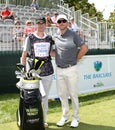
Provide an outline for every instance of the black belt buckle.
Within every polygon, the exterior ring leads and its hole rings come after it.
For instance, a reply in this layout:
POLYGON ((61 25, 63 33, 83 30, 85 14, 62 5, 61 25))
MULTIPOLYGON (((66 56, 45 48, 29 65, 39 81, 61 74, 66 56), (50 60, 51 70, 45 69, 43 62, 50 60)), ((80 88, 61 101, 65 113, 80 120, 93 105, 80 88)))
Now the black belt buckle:
POLYGON ((68 68, 74 65, 68 64, 65 66, 56 65, 60 68, 68 68))

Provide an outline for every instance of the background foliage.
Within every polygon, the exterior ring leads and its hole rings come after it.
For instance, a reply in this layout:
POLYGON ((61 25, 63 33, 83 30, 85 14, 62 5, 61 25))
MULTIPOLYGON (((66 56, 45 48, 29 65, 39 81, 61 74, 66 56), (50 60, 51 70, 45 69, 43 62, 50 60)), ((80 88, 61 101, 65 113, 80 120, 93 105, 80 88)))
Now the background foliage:
MULTIPOLYGON (((104 20, 103 16, 103 12, 97 11, 97 10, 94 3, 92 4, 88 3, 88 0, 61 0, 65 2, 63 3, 68 3, 70 7, 74 6, 75 8, 75 10, 81 10, 83 14, 88 13, 89 13, 89 16, 92 17, 97 17, 98 21, 104 21, 111 22, 115 22, 115 7, 113 11, 113 13, 112 11, 108 20, 104 20)), ((60 0, 38 0, 38 2, 40 6, 40 7, 44 7, 55 8, 60 2, 60 0)), ((31 4, 32 0, 9 0, 9 3, 12 4, 21 5, 19 4, 29 6, 31 4)), ((0 0, 2 2, 0 3, 5 3, 6 0, 0 0)))

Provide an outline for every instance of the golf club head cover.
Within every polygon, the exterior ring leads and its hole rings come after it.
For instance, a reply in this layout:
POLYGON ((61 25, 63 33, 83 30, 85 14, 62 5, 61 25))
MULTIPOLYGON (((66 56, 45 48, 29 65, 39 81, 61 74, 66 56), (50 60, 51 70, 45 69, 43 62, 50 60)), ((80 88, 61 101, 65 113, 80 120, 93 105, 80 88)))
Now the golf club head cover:
POLYGON ((37 70, 41 68, 44 63, 44 61, 42 60, 34 59, 34 69, 37 70))
POLYGON ((20 72, 25 72, 25 66, 23 64, 19 63, 17 63, 16 66, 20 72))

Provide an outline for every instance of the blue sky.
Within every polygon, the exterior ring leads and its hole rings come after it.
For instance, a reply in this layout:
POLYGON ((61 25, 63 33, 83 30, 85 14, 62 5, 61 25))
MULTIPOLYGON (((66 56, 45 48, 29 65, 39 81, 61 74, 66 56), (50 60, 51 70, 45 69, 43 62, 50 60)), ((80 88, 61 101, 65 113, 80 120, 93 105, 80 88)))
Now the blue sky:
POLYGON ((103 11, 103 15, 105 19, 108 19, 110 15, 110 12, 113 12, 115 5, 115 0, 107 0, 109 1, 105 0, 88 0, 89 3, 94 3, 97 10, 98 11, 103 11))

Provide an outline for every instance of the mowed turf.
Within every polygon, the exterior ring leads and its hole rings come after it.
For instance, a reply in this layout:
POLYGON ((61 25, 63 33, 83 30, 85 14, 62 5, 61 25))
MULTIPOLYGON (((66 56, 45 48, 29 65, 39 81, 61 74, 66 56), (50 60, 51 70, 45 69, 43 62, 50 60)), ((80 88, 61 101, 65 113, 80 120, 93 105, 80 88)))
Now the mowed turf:
MULTIPOLYGON (((107 99, 109 100, 100 101, 102 102, 97 102, 92 104, 88 104, 86 105, 80 106, 80 112, 79 110, 80 116, 80 120, 79 127, 74 129, 79 130, 115 130, 115 99, 107 99)), ((71 130, 73 129, 69 127, 71 119, 70 117, 70 119, 64 127, 58 127, 56 126, 56 122, 60 119, 61 113, 61 111, 56 111, 52 113, 51 112, 49 113, 48 114, 47 120, 49 124, 49 128, 45 129, 48 130, 71 130)), ((16 121, 14 122, 0 124, 0 130, 19 130, 17 126, 16 121)), ((72 110, 70 110, 70 115, 72 114, 72 110)))

